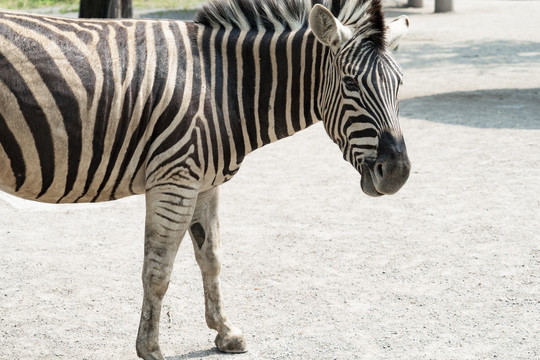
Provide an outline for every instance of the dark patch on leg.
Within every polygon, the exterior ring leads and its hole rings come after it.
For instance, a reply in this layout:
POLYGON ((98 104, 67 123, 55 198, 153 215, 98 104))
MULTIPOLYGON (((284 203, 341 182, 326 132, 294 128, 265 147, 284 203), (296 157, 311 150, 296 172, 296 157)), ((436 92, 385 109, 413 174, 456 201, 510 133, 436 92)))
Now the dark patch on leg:
POLYGON ((206 235, 204 229, 200 223, 194 223, 191 227, 190 229, 193 236, 199 248, 200 249, 201 249, 204 243, 206 235))

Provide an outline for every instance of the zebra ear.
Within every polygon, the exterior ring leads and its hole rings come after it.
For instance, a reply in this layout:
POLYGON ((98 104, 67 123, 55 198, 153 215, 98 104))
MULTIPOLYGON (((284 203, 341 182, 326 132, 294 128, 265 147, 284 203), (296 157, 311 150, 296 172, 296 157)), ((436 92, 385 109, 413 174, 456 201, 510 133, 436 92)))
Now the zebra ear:
POLYGON ((407 17, 403 15, 393 20, 386 28, 386 43, 389 50, 395 50, 399 45, 399 41, 408 31, 409 25, 409 21, 407 17))
POLYGON ((328 46, 335 48, 337 48, 351 38, 351 31, 346 27, 337 19, 333 15, 329 10, 320 4, 316 4, 311 10, 309 18, 309 23, 313 33, 320 42, 328 46))

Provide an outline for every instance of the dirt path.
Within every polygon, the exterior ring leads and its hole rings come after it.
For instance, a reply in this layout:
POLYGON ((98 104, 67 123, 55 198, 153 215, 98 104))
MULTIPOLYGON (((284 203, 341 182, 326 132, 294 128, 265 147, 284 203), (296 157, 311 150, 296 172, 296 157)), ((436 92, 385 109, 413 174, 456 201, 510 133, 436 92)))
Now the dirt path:
MULTIPOLYGON (((431 15, 433 0, 422 10, 387 9, 390 16, 407 13, 413 27, 397 55, 407 74, 401 100, 402 123, 414 169, 408 184, 395 196, 371 199, 360 191, 359 177, 318 125, 248 156, 238 176, 222 188, 221 227, 225 250, 223 284, 229 316, 246 332, 250 352, 239 356, 217 354, 213 342, 214 334, 205 327, 202 285, 189 240, 182 244, 164 306, 161 334, 162 349, 168 360, 206 359, 540 359, 540 87, 540 1, 456 1, 454 14, 431 15)), ((1 194, 0 203, 0 359, 135 359, 134 347, 141 300, 140 274, 142 262, 143 200, 140 196, 108 204, 56 207, 25 202, 1 194)))

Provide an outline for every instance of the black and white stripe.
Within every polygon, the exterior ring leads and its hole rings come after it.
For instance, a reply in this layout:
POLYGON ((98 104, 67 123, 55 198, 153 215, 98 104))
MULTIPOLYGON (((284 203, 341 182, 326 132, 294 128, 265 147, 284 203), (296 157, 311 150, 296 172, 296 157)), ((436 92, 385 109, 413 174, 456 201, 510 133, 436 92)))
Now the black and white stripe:
MULTIPOLYGON (((0 12, 0 190, 23 198, 52 203, 67 203, 109 201, 134 194, 146 194, 146 220, 143 276, 144 296, 137 345, 138 355, 144 359, 165 360, 159 349, 158 336, 161 302, 168 285, 176 253, 185 232, 189 229, 203 278, 207 324, 219 332, 215 342, 221 351, 245 352, 245 338, 224 314, 219 282, 221 259, 218 218, 218 186, 235 175, 247 153, 322 121, 331 139, 338 144, 347 160, 362 174, 361 187, 369 195, 394 194, 405 182, 411 170, 398 122, 397 91, 403 74, 387 48, 380 0, 217 0, 201 9, 195 22, 147 20, 79 20, 5 12, 0 12)), ((387 42, 394 44, 397 36, 392 35, 387 42)))
POLYGON ((396 122, 395 99, 400 71, 390 54, 380 49, 382 30, 379 17, 369 13, 381 5, 376 1, 332 1, 325 4, 350 24, 363 18, 366 24, 356 24, 362 31, 336 54, 318 42, 308 29, 306 19, 312 4, 302 1, 263 1, 232 0, 214 2, 201 10, 196 23, 133 20, 123 21, 76 20, 7 13, 0 16, 0 127, 2 131, 0 164, 4 170, 0 182, 2 190, 31 199, 50 202, 70 202, 103 201, 143 192, 153 183, 173 174, 208 187, 219 185, 234 175, 246 154, 264 145, 290 135, 320 120, 351 162, 365 150, 376 149, 376 136, 387 126, 399 129, 396 122), (361 81, 362 91, 340 85, 344 72, 361 81), (373 24, 368 29, 368 37, 363 36, 367 24, 373 24))

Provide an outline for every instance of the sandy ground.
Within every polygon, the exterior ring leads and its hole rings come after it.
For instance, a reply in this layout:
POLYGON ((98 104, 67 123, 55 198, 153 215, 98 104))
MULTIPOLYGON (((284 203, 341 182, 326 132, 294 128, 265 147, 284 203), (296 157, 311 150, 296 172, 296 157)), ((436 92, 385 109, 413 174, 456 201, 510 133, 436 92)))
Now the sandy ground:
MULTIPOLYGON (((162 350, 167 359, 540 359, 540 115, 540 1, 454 1, 455 14, 433 14, 433 1, 426 0, 424 9, 387 8, 390 18, 406 12, 413 26, 397 55, 407 74, 401 100, 402 123, 414 170, 407 185, 395 196, 373 199, 360 192, 359 177, 318 125, 248 156, 240 173, 222 188, 221 226, 226 258, 222 276, 228 314, 247 335, 249 352, 241 355, 220 355, 213 344, 214 333, 206 328, 201 281, 189 239, 182 244, 164 306, 161 333, 162 350)), ((135 359, 135 342, 141 299, 143 197, 135 197, 101 205, 53 206, 31 203, 1 195, 0 204, 0 359, 135 359)))

